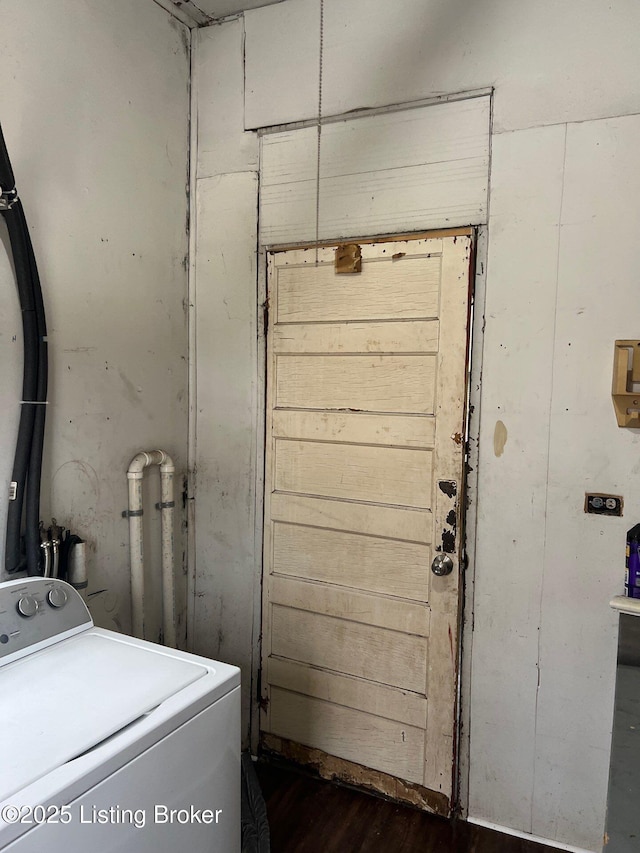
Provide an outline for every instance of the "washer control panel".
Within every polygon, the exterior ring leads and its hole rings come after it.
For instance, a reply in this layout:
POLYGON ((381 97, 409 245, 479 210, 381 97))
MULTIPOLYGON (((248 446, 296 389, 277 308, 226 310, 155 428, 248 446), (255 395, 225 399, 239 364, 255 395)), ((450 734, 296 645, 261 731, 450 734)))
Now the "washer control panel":
POLYGON ((70 585, 57 579, 34 577, 0 583, 0 665, 9 658, 13 660, 16 654, 37 645, 41 647, 57 640, 61 634, 93 625, 88 609, 78 592, 70 585))

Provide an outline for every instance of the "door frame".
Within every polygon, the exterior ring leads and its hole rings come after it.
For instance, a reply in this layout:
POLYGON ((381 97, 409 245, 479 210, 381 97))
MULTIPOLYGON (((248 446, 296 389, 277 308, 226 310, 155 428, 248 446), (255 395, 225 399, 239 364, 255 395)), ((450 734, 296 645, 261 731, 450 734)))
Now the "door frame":
MULTIPOLYGON (((348 237, 311 243, 307 242, 258 246, 258 305, 258 423, 256 451, 261 462, 257 467, 255 545, 260 555, 260 570, 254 586, 254 620, 253 631, 250 740, 252 753, 257 755, 260 732, 260 672, 262 656, 262 594, 264 570, 263 549, 266 436, 266 416, 267 334, 268 325, 267 274, 269 253, 298 249, 313 249, 317 247, 331 247, 341 242, 364 244, 458 236, 472 236, 473 250, 470 281, 469 325, 467 339, 467 380, 465 434, 467 457, 463 472, 462 493, 460 497, 461 549, 464 565, 460 578, 461 590, 458 637, 457 679, 454 750, 452 807, 455 813, 466 814, 468 795, 469 722, 470 717, 471 637, 473 629, 473 558, 477 512, 478 447, 483 323, 486 272, 487 226, 467 227, 361 237, 348 237)), ((292 761, 301 760, 302 754, 291 755, 292 761)), ((327 765, 327 774, 331 776, 332 768, 327 765)))
POLYGON ((458 688, 457 748, 457 812, 462 819, 468 816, 471 700, 472 647, 474 625, 475 563, 478 505, 477 499, 480 470, 479 443, 481 412, 481 391, 483 360, 488 248, 488 225, 475 226, 475 275, 471 294, 470 327, 470 343, 468 373, 469 380, 467 426, 467 459, 464 498, 464 510, 463 545, 466 561, 463 581, 460 632, 460 650, 458 688))

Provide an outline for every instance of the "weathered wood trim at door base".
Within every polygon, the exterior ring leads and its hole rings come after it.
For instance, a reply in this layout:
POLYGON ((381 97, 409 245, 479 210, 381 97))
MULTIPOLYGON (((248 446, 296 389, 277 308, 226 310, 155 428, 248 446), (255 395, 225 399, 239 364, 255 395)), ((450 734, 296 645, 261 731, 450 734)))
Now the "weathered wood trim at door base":
POLYGON ((260 742, 261 754, 289 762, 315 772, 322 778, 332 781, 339 781, 397 801, 411 804, 422 810, 441 816, 448 816, 450 812, 449 798, 444 794, 432 791, 417 784, 403 781, 391 775, 342 759, 337 758, 315 748, 311 748, 268 733, 262 733, 260 742))

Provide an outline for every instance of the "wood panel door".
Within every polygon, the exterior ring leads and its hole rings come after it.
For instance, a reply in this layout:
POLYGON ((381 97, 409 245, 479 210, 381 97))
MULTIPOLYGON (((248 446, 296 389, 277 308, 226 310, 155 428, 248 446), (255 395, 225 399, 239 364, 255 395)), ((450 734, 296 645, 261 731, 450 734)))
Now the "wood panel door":
POLYGON ((269 310, 268 349, 261 740, 263 748, 314 764, 325 774, 335 775, 442 814, 450 813, 454 784, 459 612, 460 518, 463 479, 470 278, 472 237, 458 236, 362 245, 362 272, 348 275, 335 273, 333 248, 313 249, 271 253, 268 272, 269 310), (440 578, 431 572, 431 561, 439 551, 451 557, 454 571, 440 578))

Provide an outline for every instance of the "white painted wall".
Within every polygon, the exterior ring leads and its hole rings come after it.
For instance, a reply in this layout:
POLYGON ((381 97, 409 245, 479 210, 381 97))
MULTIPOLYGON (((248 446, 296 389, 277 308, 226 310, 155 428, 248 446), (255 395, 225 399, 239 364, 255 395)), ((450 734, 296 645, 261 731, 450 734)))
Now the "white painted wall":
MULTIPOLYGON (((187 332, 183 301, 186 296, 186 199, 189 93, 189 31, 153 2, 70 0, 24 2, 3 0, 0 11, 0 117, 30 227, 43 286, 49 331, 50 385, 42 501, 43 512, 86 538, 90 546, 90 592, 106 591, 90 599, 96 617, 105 627, 130 628, 130 608, 127 521, 120 516, 127 503, 126 468, 137 450, 162 446, 176 459, 178 506, 186 461, 187 409, 187 332)), ((0 484, 5 495, 12 465, 21 381, 22 337, 16 289, 6 253, 0 249, 0 484)), ((179 510, 177 514, 178 592, 181 612, 185 594, 180 556, 183 549, 179 510)), ((6 502, 0 503, 0 546, 4 545, 6 502)))
POLYGON ((259 481, 263 464, 257 460, 258 433, 259 357, 259 326, 257 276, 258 143, 256 134, 244 132, 243 93, 243 19, 199 31, 195 54, 198 137, 197 164, 197 236, 195 296, 197 309, 196 336, 196 499, 195 504, 196 552, 192 571, 193 617, 188 631, 191 651, 239 665, 242 670, 243 738, 247 743, 252 696, 256 696, 261 557, 261 543, 255 532, 261 527, 259 481))
MULTIPOLYGON (((640 93, 635 83, 640 71, 637 38, 640 11, 634 0, 564 0, 538 0, 534 4, 521 0, 396 0, 392 4, 373 0, 324 0, 323 114, 332 115, 360 108, 375 107, 490 86, 496 89, 494 124, 496 132, 574 120, 584 120, 639 111, 640 93)), ((319 0, 292 0, 246 13, 246 127, 260 127, 316 117, 318 104, 319 0)))
MULTIPOLYGON (((328 114, 495 86, 482 385, 473 395, 481 410, 475 573, 474 631, 465 638, 472 651, 471 678, 464 697, 471 705, 468 800, 469 816, 587 850, 600 850, 603 834, 616 650, 616 620, 608 608, 608 597, 623 587, 624 531, 639 519, 637 434, 617 428, 610 398, 613 339, 640 336, 634 310, 639 178, 635 157, 639 139, 640 8, 633 0, 553 2, 426 0, 325 0, 324 111, 328 114), (624 494, 625 518, 601 519, 582 513, 585 489, 624 494), (509 436, 502 456, 494 455, 493 436, 497 419, 505 423, 509 436)), ((224 240, 211 239, 215 223, 207 219, 206 259, 198 262, 197 285, 208 293, 204 316, 200 303, 199 335, 215 314, 216 351, 237 345, 238 322, 223 315, 230 290, 247 296, 255 286, 255 271, 247 261, 225 273, 221 258, 230 249, 254 253, 255 184, 241 192, 229 173, 256 172, 255 136, 244 129, 312 118, 317 113, 319 0, 287 0, 275 6, 246 13, 244 19, 199 32, 198 65, 201 188, 217 174, 226 176, 211 185, 212 201, 200 194, 200 226, 209 209, 227 213, 224 240), (218 254, 217 272, 205 260, 218 254)), ((220 625, 232 626, 234 661, 256 671, 255 638, 246 597, 257 580, 261 546, 253 522, 254 481, 241 453, 199 492, 197 609, 202 613, 196 638, 198 648, 214 654, 220 625), (242 511, 227 543, 216 544, 213 534, 228 494, 242 511), (220 624, 206 618, 224 601, 220 624), (234 557, 233 581, 227 576, 229 553, 234 557)), ((225 406, 227 377, 215 381, 198 413, 199 442, 212 431, 218 419, 259 441, 261 425, 255 392, 238 410, 225 406)), ((244 358, 234 364, 233 381, 251 389, 262 381, 260 361, 244 358)), ((245 355, 258 323, 256 302, 243 301, 245 355)), ((198 358, 199 383, 212 365, 198 358)), ((216 459, 228 454, 220 443, 216 459)))
POLYGON ((622 592, 624 532, 636 520, 640 507, 636 491, 638 434, 617 428, 610 401, 613 340, 636 328, 628 310, 636 288, 631 234, 640 221, 635 198, 640 180, 632 153, 640 132, 638 116, 550 127, 501 135, 494 139, 481 425, 473 673, 471 703, 470 814, 502 824, 510 814, 510 826, 591 849, 598 849, 603 827, 613 696, 617 621, 606 605, 610 594, 622 592), (581 512, 586 490, 625 495, 625 519, 598 519, 581 512), (509 437, 502 457, 494 455, 493 434, 497 419, 505 423, 509 437))
POLYGON ((196 255, 197 351, 198 383, 197 487, 195 517, 197 547, 194 622, 191 632, 194 651, 242 666, 243 731, 247 732, 252 680, 251 658, 255 595, 259 586, 260 555, 255 545, 256 503, 256 408, 257 382, 253 377, 257 365, 256 210, 257 176, 252 171, 215 176, 198 182, 198 227, 200 236, 196 255))

